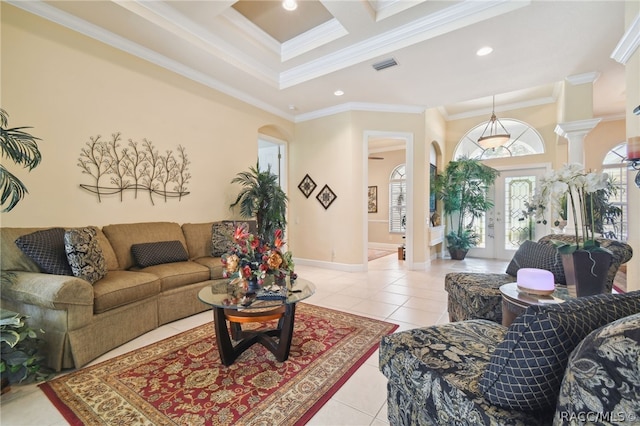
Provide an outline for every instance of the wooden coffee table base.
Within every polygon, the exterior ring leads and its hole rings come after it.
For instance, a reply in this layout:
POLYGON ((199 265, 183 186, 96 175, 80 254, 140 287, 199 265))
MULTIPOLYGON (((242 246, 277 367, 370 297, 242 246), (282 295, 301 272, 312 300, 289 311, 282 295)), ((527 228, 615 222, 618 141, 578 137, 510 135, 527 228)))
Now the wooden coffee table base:
POLYGON ((259 343, 272 352, 278 361, 282 362, 288 359, 293 334, 295 311, 295 302, 264 311, 253 311, 249 309, 240 311, 218 307, 213 308, 215 334, 221 360, 224 365, 230 365, 246 350, 254 344, 259 343), (250 330, 242 330, 242 323, 271 321, 278 319, 278 325, 276 329, 256 331, 250 330), (235 346, 231 343, 231 338, 237 342, 235 346), (231 334, 227 325, 228 320, 231 334))

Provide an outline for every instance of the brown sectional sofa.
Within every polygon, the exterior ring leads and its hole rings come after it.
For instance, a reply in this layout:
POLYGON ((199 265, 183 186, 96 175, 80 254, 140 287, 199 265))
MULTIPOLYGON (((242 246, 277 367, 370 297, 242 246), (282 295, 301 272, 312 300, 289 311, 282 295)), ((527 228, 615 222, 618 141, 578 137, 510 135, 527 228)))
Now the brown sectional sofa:
POLYGON ((200 288, 223 279, 220 258, 212 256, 212 222, 182 225, 170 222, 152 222, 108 225, 96 230, 98 243, 103 254, 107 272, 105 276, 94 283, 73 276, 42 273, 38 266, 16 246, 15 239, 45 228, 1 228, 1 266, 3 273, 1 288, 1 307, 28 315, 30 326, 46 331, 42 336, 47 343, 47 365, 56 370, 81 367, 102 354, 159 326, 207 310, 208 306, 198 300, 197 295, 200 288), (143 267, 137 266, 131 248, 135 244, 178 240, 188 252, 188 260, 143 267), (6 272, 10 272, 10 278, 6 279, 6 272))

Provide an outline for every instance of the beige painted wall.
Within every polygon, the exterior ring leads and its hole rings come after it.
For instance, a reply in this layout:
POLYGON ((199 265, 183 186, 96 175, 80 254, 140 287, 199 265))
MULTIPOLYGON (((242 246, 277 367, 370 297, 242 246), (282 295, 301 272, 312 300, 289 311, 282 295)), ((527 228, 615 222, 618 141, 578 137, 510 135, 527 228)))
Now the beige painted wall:
MULTIPOLYGON (((295 137, 290 149, 291 157, 295 159, 290 166, 290 175, 297 184, 308 173, 319 186, 307 200, 299 190, 291 193, 290 223, 292 242, 297 256, 303 259, 313 259, 319 262, 333 262, 345 265, 364 265, 366 261, 366 240, 363 219, 366 223, 366 195, 367 178, 365 174, 364 137, 365 131, 413 133, 415 149, 414 170, 419 175, 423 175, 425 154, 424 127, 422 115, 416 114, 365 112, 346 112, 296 124, 295 137), (315 198, 318 192, 327 183, 337 195, 336 201, 325 211, 315 198)), ((413 254, 415 262, 424 262, 424 236, 418 235, 414 240, 413 254)), ((424 181, 416 182, 415 193, 424 193, 424 181)), ((415 217, 424 217, 424 213, 420 207, 416 207, 415 217)), ((416 229, 414 234, 424 234, 424 230, 416 229)))
POLYGON ((610 121, 602 121, 590 132, 586 135, 584 143, 585 151, 585 169, 598 170, 602 169, 602 163, 606 154, 613 148, 626 140, 625 131, 625 120, 614 120, 610 121))
POLYGON ((2 2, 2 107, 10 113, 10 125, 33 125, 32 133, 42 139, 39 143, 43 158, 41 165, 29 173, 15 168, 30 192, 14 210, 1 216, 2 226, 78 226, 88 224, 103 225, 111 223, 166 220, 180 222, 202 222, 234 217, 228 206, 239 190, 229 182, 238 173, 256 162, 258 129, 265 126, 280 135, 293 133, 293 123, 248 105, 144 61, 6 4, 2 2), (116 196, 98 203, 97 197, 80 188, 79 184, 91 182, 77 165, 80 151, 91 136, 101 135, 107 138, 114 132, 122 132, 125 145, 128 138, 139 141, 147 137, 161 154, 168 150, 176 151, 178 145, 183 145, 190 161, 191 180, 186 187, 191 193, 180 201, 156 199, 154 207, 145 195, 134 199, 132 193, 125 193, 123 203, 116 196))

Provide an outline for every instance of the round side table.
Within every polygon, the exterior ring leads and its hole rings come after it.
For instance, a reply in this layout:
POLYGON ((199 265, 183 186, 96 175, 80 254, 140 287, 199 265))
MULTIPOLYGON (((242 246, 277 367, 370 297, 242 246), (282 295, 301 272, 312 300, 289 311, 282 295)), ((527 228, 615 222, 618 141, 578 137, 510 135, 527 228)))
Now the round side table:
POLYGON ((509 283, 501 286, 500 291, 502 295, 502 325, 508 327, 516 317, 522 314, 528 306, 558 303, 561 303, 570 298, 565 287, 556 287, 556 290, 549 296, 536 295, 523 292, 517 288, 517 283, 509 283))

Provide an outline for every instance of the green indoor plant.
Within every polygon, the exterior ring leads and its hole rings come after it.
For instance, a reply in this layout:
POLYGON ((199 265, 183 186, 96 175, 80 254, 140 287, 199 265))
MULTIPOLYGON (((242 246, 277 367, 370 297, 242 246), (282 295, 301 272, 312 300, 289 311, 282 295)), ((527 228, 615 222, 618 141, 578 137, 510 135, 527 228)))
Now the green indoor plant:
MULTIPOLYGON (((38 138, 24 131, 31 127, 20 127, 8 128, 8 114, 5 110, 0 108, 0 148, 2 151, 2 157, 10 159, 17 165, 20 165, 31 170, 39 165, 41 161, 41 155, 36 142, 38 138)), ((1 163, 0 168, 1 205, 7 205, 1 212, 7 212, 13 209, 24 196, 28 193, 27 189, 20 179, 6 169, 1 163)))
POLYGON ((0 347, 1 351, 0 364, 0 372, 2 376, 3 388, 9 384, 45 380, 50 377, 51 371, 42 364, 44 357, 41 352, 42 341, 34 330, 26 324, 26 316, 6 309, 0 309, 0 347))
POLYGON ((479 160, 463 157, 457 160, 449 162, 443 173, 436 176, 434 187, 438 198, 442 200, 443 213, 447 221, 448 232, 446 238, 449 251, 453 259, 463 259, 470 248, 477 245, 479 237, 473 230, 474 220, 479 218, 494 205, 487 195, 487 190, 495 181, 499 174, 497 170, 483 164, 479 160))
POLYGON ((238 173, 231 183, 239 183, 243 188, 229 208, 239 206, 241 216, 248 219, 255 218, 257 223, 257 237, 269 245, 273 245, 276 230, 283 230, 286 226, 286 218, 287 196, 281 188, 278 181, 278 176, 272 173, 270 167, 261 172, 257 162, 255 167, 250 167, 248 171, 238 173))

